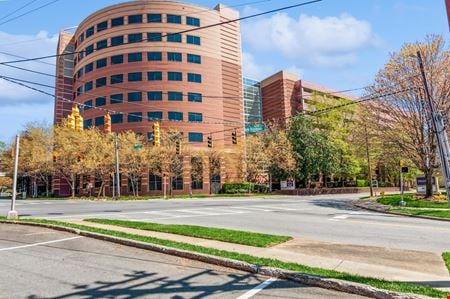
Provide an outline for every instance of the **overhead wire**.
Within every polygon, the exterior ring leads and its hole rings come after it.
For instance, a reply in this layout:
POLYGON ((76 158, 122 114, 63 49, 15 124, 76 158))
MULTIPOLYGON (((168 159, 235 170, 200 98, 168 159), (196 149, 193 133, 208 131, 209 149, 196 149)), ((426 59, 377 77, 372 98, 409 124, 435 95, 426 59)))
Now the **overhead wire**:
POLYGON ((0 22, 0 26, 13 21, 17 19, 32 13, 36 11, 51 5, 57 2, 62 1, 60 0, 54 0, 52 1, 51 1, 38 7, 21 14, 12 18, 6 20, 2 22, 0 22))

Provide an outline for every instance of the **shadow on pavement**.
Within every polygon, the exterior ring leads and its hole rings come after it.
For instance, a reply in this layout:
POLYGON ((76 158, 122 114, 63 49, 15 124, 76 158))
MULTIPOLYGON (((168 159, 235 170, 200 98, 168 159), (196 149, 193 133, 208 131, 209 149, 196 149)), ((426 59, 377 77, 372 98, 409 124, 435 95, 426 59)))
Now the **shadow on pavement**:
MULTIPOLYGON (((135 271, 130 274, 124 274, 124 279, 117 281, 95 281, 91 285, 83 284, 73 285, 73 292, 57 296, 51 298, 67 298, 71 297, 78 298, 137 298, 145 296, 156 295, 160 297, 177 299, 182 298, 204 298, 208 296, 222 294, 233 291, 238 291, 245 292, 253 288, 262 282, 251 278, 255 277, 250 274, 229 274, 225 275, 212 270, 204 270, 179 279, 174 279, 164 276, 158 276, 157 272, 135 271), (223 277, 222 281, 226 281, 221 284, 214 277, 219 275, 223 277), (198 282, 200 281, 208 281, 208 278, 212 280, 210 284, 198 282)), ((265 289, 285 288, 289 285, 276 286, 279 284, 275 283, 265 289)), ((34 299, 41 298, 39 295, 29 295, 27 299, 34 299)), ((304 286, 291 284, 291 287, 306 287, 304 286)))

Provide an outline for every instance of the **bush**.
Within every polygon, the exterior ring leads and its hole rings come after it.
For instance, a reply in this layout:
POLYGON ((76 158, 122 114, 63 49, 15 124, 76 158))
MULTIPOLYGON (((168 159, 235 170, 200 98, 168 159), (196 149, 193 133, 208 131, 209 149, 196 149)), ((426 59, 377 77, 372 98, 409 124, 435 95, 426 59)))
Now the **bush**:
POLYGON ((254 183, 246 182, 234 182, 232 183, 224 183, 221 190, 221 193, 226 194, 248 193, 258 193, 267 192, 267 187, 264 185, 259 185, 254 183))
POLYGON ((363 179, 358 179, 357 182, 357 187, 369 187, 369 184, 367 180, 363 179))

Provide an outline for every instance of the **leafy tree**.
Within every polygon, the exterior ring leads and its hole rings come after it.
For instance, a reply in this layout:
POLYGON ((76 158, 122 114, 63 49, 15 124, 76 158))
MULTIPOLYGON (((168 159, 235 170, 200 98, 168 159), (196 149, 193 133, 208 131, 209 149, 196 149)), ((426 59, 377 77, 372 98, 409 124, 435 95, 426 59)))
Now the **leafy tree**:
POLYGON ((437 108, 447 118, 450 112, 450 77, 448 73, 450 62, 449 48, 442 36, 430 36, 423 42, 405 44, 400 51, 392 54, 388 62, 375 78, 375 85, 367 90, 370 94, 385 96, 381 99, 368 105, 371 112, 379 120, 377 130, 380 134, 379 138, 398 146, 404 156, 425 174, 427 185, 427 196, 432 196, 431 180, 434 170, 439 165, 435 135, 429 121, 430 112, 424 99, 423 84, 415 52, 420 51, 424 62, 424 66, 429 85, 431 96, 437 108), (389 95, 392 91, 396 92, 389 95))

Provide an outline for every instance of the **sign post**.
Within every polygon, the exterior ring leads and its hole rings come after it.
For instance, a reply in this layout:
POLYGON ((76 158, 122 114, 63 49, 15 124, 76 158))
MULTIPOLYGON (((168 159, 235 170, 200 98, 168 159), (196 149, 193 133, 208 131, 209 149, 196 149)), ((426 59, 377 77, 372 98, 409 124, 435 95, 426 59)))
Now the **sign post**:
POLYGON ((11 220, 15 220, 18 219, 18 214, 16 210, 15 209, 15 205, 17 193, 17 178, 19 158, 20 137, 20 135, 17 135, 16 138, 15 154, 14 167, 13 182, 13 186, 11 204, 11 210, 8 212, 7 219, 11 220))

